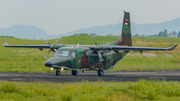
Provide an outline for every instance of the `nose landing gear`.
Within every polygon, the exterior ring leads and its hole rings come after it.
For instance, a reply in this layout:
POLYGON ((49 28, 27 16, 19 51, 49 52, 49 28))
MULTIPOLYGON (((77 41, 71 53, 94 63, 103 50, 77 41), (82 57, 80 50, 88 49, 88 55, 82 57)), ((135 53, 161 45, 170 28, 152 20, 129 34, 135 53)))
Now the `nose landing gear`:
POLYGON ((56 76, 60 76, 60 74, 61 74, 59 70, 56 70, 56 76))

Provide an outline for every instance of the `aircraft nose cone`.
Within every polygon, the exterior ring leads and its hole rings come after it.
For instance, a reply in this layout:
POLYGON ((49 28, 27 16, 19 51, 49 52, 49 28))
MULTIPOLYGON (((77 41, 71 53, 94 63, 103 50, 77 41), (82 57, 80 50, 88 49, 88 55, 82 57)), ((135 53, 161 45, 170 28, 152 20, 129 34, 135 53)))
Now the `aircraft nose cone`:
POLYGON ((50 67, 52 66, 52 63, 51 62, 47 62, 46 61, 45 66, 50 67))

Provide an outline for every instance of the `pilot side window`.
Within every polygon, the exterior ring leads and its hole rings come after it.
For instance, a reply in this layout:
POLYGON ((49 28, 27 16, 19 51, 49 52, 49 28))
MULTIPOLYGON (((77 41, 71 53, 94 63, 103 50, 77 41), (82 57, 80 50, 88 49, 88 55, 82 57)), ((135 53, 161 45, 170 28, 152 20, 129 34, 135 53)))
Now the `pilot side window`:
POLYGON ((73 52, 69 52, 68 58, 69 57, 71 57, 72 53, 73 52))
POLYGON ((75 58, 75 52, 72 52, 72 58, 75 58))
POLYGON ((75 58, 75 53, 73 52, 69 52, 68 58, 69 57, 75 58))

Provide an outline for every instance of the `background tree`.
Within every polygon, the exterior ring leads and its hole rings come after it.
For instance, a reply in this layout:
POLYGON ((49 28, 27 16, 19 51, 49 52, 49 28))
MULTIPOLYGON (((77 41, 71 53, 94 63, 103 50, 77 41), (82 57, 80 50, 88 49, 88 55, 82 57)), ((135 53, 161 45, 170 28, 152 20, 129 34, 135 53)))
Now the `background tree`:
POLYGON ((167 33, 163 32, 165 31, 160 31, 162 32, 159 32, 158 37, 168 37, 167 33))
POLYGON ((179 30, 178 37, 180 37, 180 32, 179 30))
POLYGON ((139 36, 137 33, 133 36, 139 36))
POLYGON ((165 29, 165 33, 167 34, 167 29, 165 29))

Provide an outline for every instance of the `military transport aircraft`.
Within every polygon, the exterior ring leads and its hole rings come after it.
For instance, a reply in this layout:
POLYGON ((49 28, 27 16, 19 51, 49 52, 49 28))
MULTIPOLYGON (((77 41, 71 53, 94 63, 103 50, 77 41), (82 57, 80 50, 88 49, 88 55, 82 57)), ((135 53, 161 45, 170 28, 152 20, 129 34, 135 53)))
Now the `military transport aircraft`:
POLYGON ((54 45, 50 45, 48 41, 44 41, 49 45, 9 45, 5 42, 3 43, 4 47, 9 47, 28 48, 37 48, 41 50, 43 50, 43 48, 50 48, 49 52, 45 55, 46 58, 51 51, 55 52, 54 56, 50 58, 45 62, 45 66, 46 66, 52 69, 50 70, 56 69, 56 75, 60 77, 60 71, 58 70, 71 70, 72 75, 77 75, 77 70, 79 70, 83 72, 86 70, 96 70, 99 76, 103 76, 104 74, 103 70, 107 70, 112 69, 115 64, 123 58, 126 54, 132 50, 135 51, 141 51, 139 52, 146 51, 167 51, 174 50, 177 45, 175 45, 169 48, 158 48, 138 47, 132 47, 131 33, 130 18, 130 13, 124 11, 124 16, 122 30, 121 38, 118 39, 109 44, 101 45, 97 45, 97 43, 94 37, 93 37, 95 44, 96 45, 73 45, 57 44, 59 40, 59 39, 56 41, 54 45))

